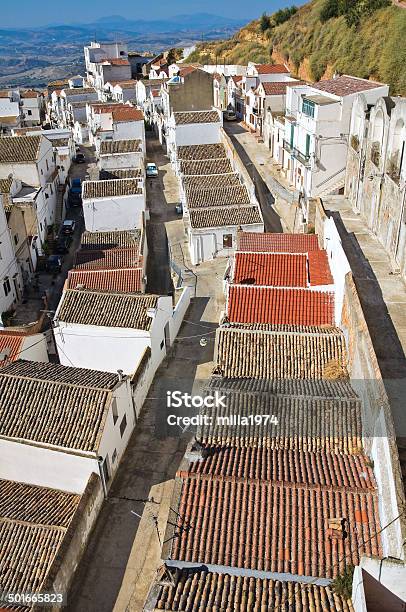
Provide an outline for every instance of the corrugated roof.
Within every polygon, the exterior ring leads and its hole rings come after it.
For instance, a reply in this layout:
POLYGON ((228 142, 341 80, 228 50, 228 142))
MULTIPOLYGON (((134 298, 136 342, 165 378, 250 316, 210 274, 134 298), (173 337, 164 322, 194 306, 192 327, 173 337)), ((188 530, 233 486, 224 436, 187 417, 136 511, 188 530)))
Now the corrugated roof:
POLYGON ((219 612, 219 606, 223 606, 231 611, 250 612, 268 611, 287 612, 308 612, 312 610, 319 610, 325 612, 354 612, 351 600, 347 601, 334 593, 331 587, 325 587, 304 583, 282 581, 223 573, 215 573, 199 568, 194 567, 182 570, 171 568, 168 580, 159 580, 158 594, 155 611, 164 610, 168 612, 190 612, 201 609, 205 612, 219 612))
POLYGON ((189 186, 185 187, 187 205, 189 209, 224 206, 243 205, 248 205, 250 202, 250 197, 247 189, 245 185, 235 184, 236 185, 222 186, 213 185, 213 188, 209 189, 197 188, 194 186, 189 186))
POLYGON ((0 163, 15 163, 34 162, 38 160, 41 142, 43 137, 40 135, 34 135, 30 136, 17 136, 0 138, 0 163))
POLYGON ((231 285, 228 292, 227 309, 227 320, 238 323, 265 323, 299 325, 334 325, 334 294, 329 292, 314 291, 307 289, 290 289, 252 286, 246 285, 231 285))
POLYGON ((106 291, 135 293, 141 291, 142 268, 132 268, 130 269, 106 270, 88 270, 84 271, 78 270, 71 270, 68 274, 68 281, 67 288, 74 289, 81 285, 82 288, 106 291))
POLYGON ((123 179, 88 181, 84 181, 82 185, 82 199, 108 198, 132 195, 139 195, 143 193, 143 190, 139 180, 132 178, 127 179, 123 179))
POLYGON ((219 187, 240 186, 241 182, 238 173, 228 172, 230 173, 221 173, 217 175, 210 174, 206 175, 182 176, 182 183, 185 189, 186 190, 209 190, 218 189, 219 187))
POLYGON ((319 250, 318 237, 314 234, 300 234, 268 233, 244 232, 239 232, 238 237, 238 250, 245 251, 267 252, 306 253, 310 251, 319 250))
POLYGON ((139 248, 141 236, 141 230, 137 229, 129 231, 95 232, 84 231, 81 237, 81 250, 89 249, 90 250, 105 250, 117 248, 139 248))
POLYGON ((229 206, 225 207, 190 209, 190 224, 192 228, 200 229, 223 226, 228 227, 244 225, 262 224, 263 222, 257 206, 229 206))
POLYGON ((95 326, 136 329, 148 331, 151 327, 152 319, 147 313, 151 309, 157 308, 159 296, 143 294, 136 295, 126 293, 68 289, 64 292, 58 312, 58 317, 61 322, 68 323, 95 326))
POLYGON ((229 158, 223 157, 218 159, 196 160, 180 160, 180 172, 184 175, 200 175, 223 174, 232 172, 232 168, 229 158))
MULTIPOLYGON (((141 262, 139 248, 139 244, 132 248, 112 248, 106 245, 102 245, 108 247, 99 250, 88 248, 83 248, 78 251, 75 256, 74 266, 75 270, 98 270, 103 269, 107 270, 139 267, 141 262)), ((88 245, 91 247, 97 245, 88 245)))
POLYGON ((111 169, 107 170, 103 169, 100 172, 99 180, 113 180, 118 179, 139 178, 143 178, 143 170, 140 168, 134 168, 132 169, 111 169))
POLYGON ((128 139, 126 140, 105 140, 101 141, 100 148, 100 155, 106 155, 139 152, 142 150, 142 144, 141 140, 137 139, 128 139))
POLYGON ((177 147, 177 158, 180 160, 198 160, 217 159, 226 157, 226 153, 224 145, 221 143, 217 143, 213 144, 191 145, 182 145, 177 147))
POLYGON ((347 356, 344 336, 328 332, 316 334, 301 332, 277 332, 253 331, 233 328, 229 329, 222 327, 217 330, 216 342, 217 344, 215 373, 228 378, 254 378, 277 379, 283 378, 290 379, 309 379, 334 378, 327 368, 334 365, 336 373, 335 379, 346 375, 347 356))
POLYGON ((201 111, 179 112, 175 112, 174 115, 175 124, 178 125, 192 124, 213 123, 220 123, 219 112, 212 110, 207 111, 201 111))
POLYGON ((6 438, 37 442, 53 446, 84 451, 97 452, 111 398, 111 388, 118 383, 118 375, 75 368, 68 368, 55 364, 38 364, 34 362, 17 361, 0 369, 0 434, 6 438))

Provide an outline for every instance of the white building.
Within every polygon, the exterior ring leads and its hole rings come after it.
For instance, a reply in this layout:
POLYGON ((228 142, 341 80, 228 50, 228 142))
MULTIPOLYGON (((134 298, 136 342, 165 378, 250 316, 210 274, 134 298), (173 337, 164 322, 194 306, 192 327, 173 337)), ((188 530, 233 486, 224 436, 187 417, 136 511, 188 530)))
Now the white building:
POLYGON ((6 329, 0 329, 0 366, 3 366, 18 359, 24 359, 30 361, 48 362, 47 342, 44 334, 40 333, 29 335, 13 332, 6 329))
POLYGON ((105 140, 101 141, 100 146, 98 163, 100 170, 133 169, 144 167, 144 154, 143 141, 139 139, 133 139, 131 140, 105 140))
POLYGON ((20 94, 18 89, 13 90, 0 90, 0 132, 9 133, 12 128, 20 127, 22 125, 23 119, 20 101, 20 94))
POLYGON ((264 136, 264 125, 267 113, 284 113, 286 108, 286 95, 287 87, 296 84, 301 84, 298 80, 289 78, 283 81, 272 82, 268 81, 260 82, 256 89, 252 88, 246 94, 245 123, 260 136, 264 136))
POLYGON ((167 150, 172 162, 176 163, 176 151, 179 146, 189 145, 212 144, 220 142, 220 129, 222 126, 222 115, 216 110, 209 110, 205 111, 176 112, 171 114, 167 127, 167 150))
POLYGON ((132 79, 126 81, 118 81, 107 82, 105 88, 105 96, 106 100, 114 100, 121 103, 130 102, 135 102, 136 98, 136 87, 137 81, 132 79))
POLYGON ((128 104, 118 104, 105 110, 96 106, 99 127, 91 132, 92 139, 98 153, 101 142, 106 140, 115 141, 130 140, 137 139, 141 141, 143 150, 145 151, 145 137, 144 116, 142 111, 128 104))
POLYGON ((98 181, 84 181, 82 188, 83 211, 86 230, 92 232, 106 231, 129 230, 142 227, 144 213, 146 208, 145 193, 142 182, 138 179, 131 178, 127 179, 121 179, 98 181))
POLYGON ((23 122, 25 126, 31 126, 40 125, 44 114, 44 102, 43 95, 34 90, 20 90, 20 97, 22 105, 22 110, 23 122))
MULTIPOLYGON (((99 98, 96 89, 92 87, 78 87, 76 88, 66 88, 61 90, 59 97, 61 123, 61 127, 73 127, 75 121, 81 121, 83 116, 83 110, 87 102, 95 101, 99 98)), ((55 91, 52 95, 54 96, 55 91)))
MULTIPOLYGON (((291 86, 287 88, 284 149, 285 153, 283 165, 285 175, 292 185, 307 198, 321 196, 336 192, 344 187, 345 172, 352 105, 357 94, 362 92, 369 104, 374 104, 379 97, 387 95, 389 89, 387 85, 350 76, 343 75, 329 80, 321 81, 312 85, 291 86)), ((306 218, 306 212, 302 212, 306 218)))
POLYGON ((99 475, 107 490, 116 471, 135 424, 135 414, 131 397, 129 379, 119 374, 65 366, 57 364, 18 360, 2 368, 0 372, 0 402, 3 408, 0 418, 0 451, 2 459, 0 466, 0 477, 36 485, 57 488, 69 492, 82 493, 92 473, 99 475))
POLYGON ((0 233, 1 237, 0 248, 0 326, 4 324, 1 315, 13 309, 22 297, 23 283, 22 273, 17 261, 12 241, 7 222, 3 200, 4 196, 0 193, 0 233))
POLYGON ((39 237, 37 244, 38 253, 42 255, 42 246, 47 234, 47 227, 55 222, 57 196, 59 181, 59 176, 56 168, 53 148, 51 142, 42 135, 20 136, 0 138, 0 178, 8 178, 12 176, 18 185, 18 190, 13 195, 13 203, 20 203, 29 209, 27 222, 29 226, 27 234, 34 237, 39 237))
POLYGON ((244 81, 244 77, 240 75, 236 75, 234 76, 230 76, 227 83, 227 92, 228 108, 236 113, 237 119, 243 119, 245 114, 245 106, 244 95, 242 87, 244 81))
POLYGON ((148 348, 151 357, 150 370, 153 375, 165 356, 170 346, 171 340, 172 298, 168 296, 160 296, 144 294, 136 294, 79 289, 69 289, 64 291, 55 315, 54 335, 61 363, 72 363, 77 367, 89 368, 94 367, 110 372, 120 371, 132 376, 137 370, 148 348))
POLYGON ((128 60, 128 48, 126 43, 120 42, 98 42, 92 41, 89 45, 84 47, 84 51, 87 79, 90 84, 98 90, 99 94, 99 99, 102 99, 105 83, 113 81, 122 81, 131 79, 131 67, 128 60))

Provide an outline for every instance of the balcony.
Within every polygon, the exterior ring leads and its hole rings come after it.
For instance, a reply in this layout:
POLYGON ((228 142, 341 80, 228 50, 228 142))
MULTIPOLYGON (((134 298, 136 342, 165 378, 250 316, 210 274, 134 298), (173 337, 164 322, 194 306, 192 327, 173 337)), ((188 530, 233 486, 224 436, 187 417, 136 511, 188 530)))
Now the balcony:
POLYGON ((284 150, 285 150, 290 153, 293 152, 294 147, 290 144, 290 142, 284 139, 283 142, 283 146, 284 150))
POLYGON ((263 113, 262 109, 259 109, 255 107, 253 109, 253 114, 258 117, 262 117, 263 115, 263 113))
POLYGON ((298 161, 304 166, 306 167, 310 167, 310 155, 303 154, 302 152, 297 149, 297 148, 293 147, 292 150, 293 157, 298 161))

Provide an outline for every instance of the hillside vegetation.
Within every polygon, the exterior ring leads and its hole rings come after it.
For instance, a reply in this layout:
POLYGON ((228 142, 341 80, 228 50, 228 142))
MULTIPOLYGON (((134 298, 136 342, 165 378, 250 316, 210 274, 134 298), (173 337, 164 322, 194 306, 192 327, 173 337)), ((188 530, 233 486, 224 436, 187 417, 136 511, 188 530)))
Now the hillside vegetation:
POLYGON ((245 64, 249 61, 262 62, 274 61, 287 63, 293 73, 303 79, 316 81, 322 78, 330 78, 335 72, 352 74, 356 76, 378 80, 391 84, 391 94, 406 95, 406 10, 394 5, 388 5, 388 0, 314 0, 296 10, 292 8, 280 11, 272 15, 265 15, 243 27, 232 39, 214 43, 200 44, 187 60, 204 63, 228 63, 245 64))

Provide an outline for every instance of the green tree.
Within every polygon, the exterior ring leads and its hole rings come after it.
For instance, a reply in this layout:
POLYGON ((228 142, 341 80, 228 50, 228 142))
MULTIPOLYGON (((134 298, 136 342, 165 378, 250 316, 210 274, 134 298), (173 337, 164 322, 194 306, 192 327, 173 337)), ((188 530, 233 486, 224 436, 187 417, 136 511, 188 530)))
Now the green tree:
POLYGON ((264 12, 261 17, 260 20, 260 28, 263 33, 270 29, 271 25, 271 20, 269 15, 268 15, 264 12))

